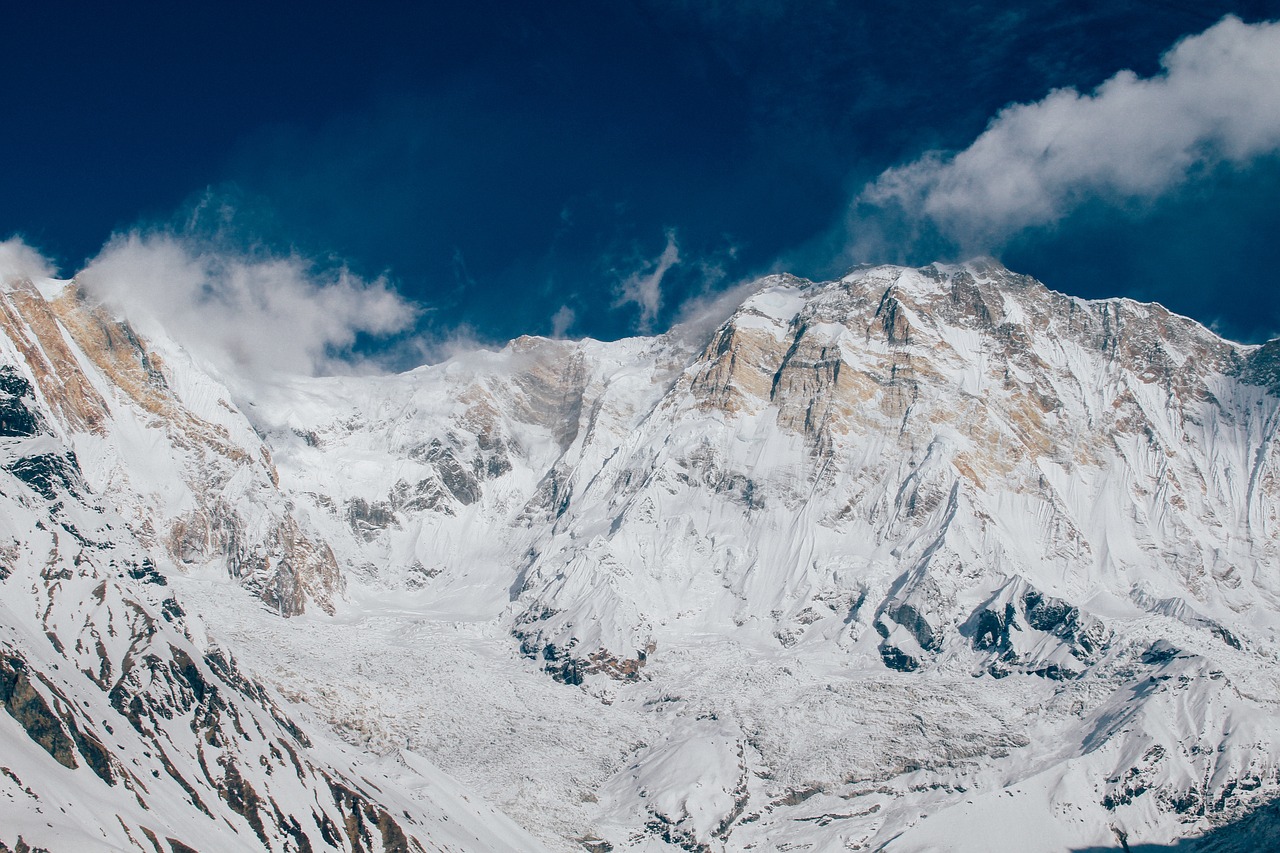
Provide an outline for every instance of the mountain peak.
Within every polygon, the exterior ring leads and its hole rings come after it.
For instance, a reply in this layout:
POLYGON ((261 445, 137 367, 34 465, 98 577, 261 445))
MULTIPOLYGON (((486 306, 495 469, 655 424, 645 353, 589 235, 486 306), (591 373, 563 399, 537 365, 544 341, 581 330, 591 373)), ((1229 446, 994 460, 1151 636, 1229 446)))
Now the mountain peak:
MULTIPOLYGON (((1280 423, 1275 347, 1238 347, 1156 306, 1055 293, 984 258, 967 264, 863 268, 835 281, 765 278, 695 352, 666 336, 613 341, 522 339, 397 376, 297 379, 271 386, 248 418, 231 393, 190 359, 158 356, 147 341, 82 300, 47 300, 31 286, 0 293, 0 517, 26 544, 0 551, 0 578, 26 607, 0 652, 37 669, 52 653, 75 665, 40 670, 65 693, 64 707, 125 710, 93 665, 95 641, 116 670, 149 660, 130 651, 163 640, 183 653, 157 650, 179 694, 211 682, 220 661, 195 650, 192 634, 235 646, 252 672, 276 681, 369 750, 427 752, 554 842, 587 838, 594 849, 675 843, 688 849, 879 846, 918 825, 943 835, 972 813, 994 818, 1010 808, 1086 847, 1099 841, 1081 828, 1120 825, 1165 839, 1280 793, 1276 685, 1258 677, 1277 653, 1280 589, 1280 423)), ((326 802, 345 821, 355 800, 318 778, 303 781, 278 814, 240 794, 251 777, 264 797, 291 776, 265 740, 220 774, 196 754, 183 768, 244 838, 286 833, 288 803, 326 802)), ((154 828, 162 810, 176 839, 205 818, 182 799, 121 814, 127 826, 154 828)), ((218 695, 252 692, 257 709, 235 705, 271 732, 262 693, 218 676, 218 695)), ((33 740, 18 777, 42 761, 68 768, 33 740)))

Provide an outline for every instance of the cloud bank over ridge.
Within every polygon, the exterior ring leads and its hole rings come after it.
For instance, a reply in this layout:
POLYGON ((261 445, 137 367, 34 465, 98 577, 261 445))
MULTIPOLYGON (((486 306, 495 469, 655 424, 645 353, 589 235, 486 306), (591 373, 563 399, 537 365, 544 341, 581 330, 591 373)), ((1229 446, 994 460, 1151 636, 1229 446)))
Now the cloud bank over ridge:
POLYGON ((251 380, 277 374, 321 374, 373 369, 376 365, 359 356, 354 349, 360 335, 387 336, 410 329, 420 310, 395 291, 384 277, 368 282, 342 267, 326 268, 299 256, 254 256, 168 233, 134 232, 114 236, 76 279, 89 294, 121 312, 145 334, 166 333, 228 374, 251 380))

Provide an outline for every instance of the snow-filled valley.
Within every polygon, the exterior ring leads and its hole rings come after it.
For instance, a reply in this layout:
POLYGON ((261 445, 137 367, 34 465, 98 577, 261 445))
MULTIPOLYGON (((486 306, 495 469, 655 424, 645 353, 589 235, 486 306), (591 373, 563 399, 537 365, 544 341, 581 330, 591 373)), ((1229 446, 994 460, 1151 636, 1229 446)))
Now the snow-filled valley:
POLYGON ((1154 304, 1070 299, 988 261, 955 266, 861 268, 832 283, 771 276, 718 328, 609 342, 524 339, 395 376, 272 379, 247 389, 203 364, 160 329, 135 329, 62 282, 9 280, 0 294, 4 535, 0 694, 5 704, 0 844, 147 850, 170 838, 193 849, 718 850, 1111 850, 1205 835, 1224 849, 1268 849, 1280 832, 1264 818, 1280 790, 1280 449, 1280 345, 1238 346, 1154 304))

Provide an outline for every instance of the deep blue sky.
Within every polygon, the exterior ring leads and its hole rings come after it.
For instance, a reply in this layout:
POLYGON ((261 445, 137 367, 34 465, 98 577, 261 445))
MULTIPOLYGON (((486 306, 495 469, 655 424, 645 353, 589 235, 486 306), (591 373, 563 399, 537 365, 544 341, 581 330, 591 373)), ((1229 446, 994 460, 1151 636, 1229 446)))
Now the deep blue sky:
MULTIPOLYGON (((308 4, 9 4, 1 59, 6 119, 0 133, 0 239, 17 232, 72 274, 114 233, 143 225, 189 231, 219 230, 225 240, 346 262, 366 276, 387 272, 405 295, 428 306, 421 331, 438 335, 463 324, 487 340, 550 331, 557 310, 572 310, 570 333, 612 338, 638 329, 638 307, 617 304, 620 282, 654 262, 672 236, 682 259, 666 275, 656 329, 668 324, 686 297, 780 265, 807 276, 837 275, 850 260, 927 262, 955 247, 906 239, 880 257, 851 257, 844 251, 851 200, 883 171, 934 149, 965 149, 1007 103, 1037 101, 1057 86, 1088 91, 1124 68, 1149 77, 1178 37, 1201 32, 1230 12, 1249 22, 1280 18, 1280 0, 1079 0, 1075 2, 749 3, 659 2, 308 4)), ((1053 229, 1027 229, 986 249, 1058 289, 1088 297, 1122 295, 1159 300, 1238 339, 1257 341, 1280 331, 1280 157, 1214 168, 1144 203, 1084 202, 1053 229)))

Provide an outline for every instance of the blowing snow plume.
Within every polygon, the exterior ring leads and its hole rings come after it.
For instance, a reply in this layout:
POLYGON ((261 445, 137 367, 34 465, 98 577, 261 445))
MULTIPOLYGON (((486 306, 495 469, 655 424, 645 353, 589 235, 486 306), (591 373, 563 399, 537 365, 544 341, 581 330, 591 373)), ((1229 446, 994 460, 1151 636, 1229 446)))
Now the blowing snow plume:
POLYGON ((15 236, 0 242, 0 285, 7 284, 14 280, 47 278, 54 275, 56 271, 51 263, 38 252, 27 244, 20 238, 15 236))
POLYGON ((76 279, 89 294, 120 311, 145 334, 155 334, 161 329, 225 373, 252 380, 275 374, 309 374, 344 373, 373 366, 352 350, 360 335, 387 336, 408 329, 419 311, 394 291, 384 278, 367 281, 342 268, 324 269, 298 256, 250 257, 212 248, 194 239, 136 232, 114 237, 76 279))
POLYGON ((1119 72, 1088 95, 1069 88, 1054 90, 1039 102, 1006 106, 970 146, 959 153, 930 152, 912 163, 885 171, 856 197, 851 213, 851 256, 859 261, 884 255, 894 243, 939 240, 968 254, 997 250, 1021 230, 1054 225, 1085 202, 1096 199, 1115 204, 1152 202, 1189 180, 1218 166, 1243 167, 1280 149, 1280 22, 1248 24, 1229 16, 1202 33, 1180 41, 1161 58, 1162 73, 1145 79, 1130 71, 1119 72))

